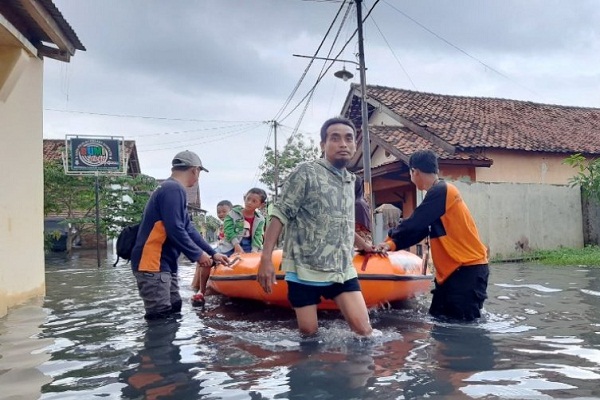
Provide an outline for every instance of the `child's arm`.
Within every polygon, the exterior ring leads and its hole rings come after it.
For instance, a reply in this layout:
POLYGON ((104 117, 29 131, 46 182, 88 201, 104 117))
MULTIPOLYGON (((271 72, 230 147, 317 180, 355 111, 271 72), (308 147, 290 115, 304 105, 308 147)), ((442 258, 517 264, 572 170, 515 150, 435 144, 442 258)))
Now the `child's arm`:
POLYGON ((256 230, 252 238, 252 245, 253 251, 261 251, 263 247, 265 227, 266 222, 265 218, 262 218, 258 223, 257 229, 256 230))
POLYGON ((238 241, 236 236, 235 227, 235 223, 232 217, 228 214, 224 219, 223 224, 224 236, 224 240, 233 244, 235 244, 234 240, 238 241))
POLYGON ((224 220, 224 240, 232 244, 234 249, 234 253, 244 253, 240 245, 240 238, 236 235, 235 222, 233 218, 228 214, 224 220))

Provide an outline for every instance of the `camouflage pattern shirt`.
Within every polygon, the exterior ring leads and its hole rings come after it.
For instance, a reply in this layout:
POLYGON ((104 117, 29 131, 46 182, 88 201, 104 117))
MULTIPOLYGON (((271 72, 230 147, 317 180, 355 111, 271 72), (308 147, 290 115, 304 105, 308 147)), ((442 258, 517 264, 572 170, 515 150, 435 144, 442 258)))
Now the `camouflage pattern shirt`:
POLYGON ((273 207, 272 214, 284 224, 284 235, 282 269, 287 272, 295 272, 299 279, 316 282, 332 282, 341 283, 358 276, 353 265, 354 247, 354 175, 345 169, 337 169, 325 159, 320 159, 313 162, 301 163, 287 178, 280 197, 273 207))

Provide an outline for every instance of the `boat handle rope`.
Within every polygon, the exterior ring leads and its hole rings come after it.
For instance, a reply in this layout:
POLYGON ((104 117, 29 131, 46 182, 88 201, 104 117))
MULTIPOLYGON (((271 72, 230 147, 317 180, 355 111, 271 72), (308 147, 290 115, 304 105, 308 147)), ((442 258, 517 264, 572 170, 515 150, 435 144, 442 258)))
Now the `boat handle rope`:
POLYGON ((380 250, 372 252, 367 252, 363 250, 359 250, 358 252, 359 254, 364 256, 363 262, 361 266, 361 271, 365 271, 368 263, 369 259, 374 256, 383 257, 387 257, 386 252, 380 250))
POLYGON ((364 255, 363 262, 361 266, 361 271, 365 271, 369 260, 373 253, 365 253, 364 255))
POLYGON ((231 260, 226 264, 222 264, 220 263, 218 264, 214 263, 214 266, 215 268, 222 265, 223 266, 232 267, 233 265, 239 261, 240 261, 241 257, 239 256, 237 256, 231 260))

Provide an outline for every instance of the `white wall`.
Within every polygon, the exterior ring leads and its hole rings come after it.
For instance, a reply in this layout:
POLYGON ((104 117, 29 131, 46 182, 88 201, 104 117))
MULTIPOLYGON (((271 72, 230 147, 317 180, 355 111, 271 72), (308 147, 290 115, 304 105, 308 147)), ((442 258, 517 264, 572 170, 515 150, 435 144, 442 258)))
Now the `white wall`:
POLYGON ((463 198, 474 217, 481 237, 485 244, 489 246, 491 258, 507 258, 519 254, 518 243, 525 243, 532 249, 554 249, 560 246, 579 248, 583 247, 583 227, 580 188, 576 187, 572 188, 566 185, 503 183, 477 183, 453 182, 461 192, 463 198))
POLYGON ((17 65, 18 79, 10 91, 4 95, 0 103, 0 253, 0 316, 5 315, 8 308, 37 296, 43 296, 45 292, 43 240, 43 211, 42 110, 43 61, 24 52, 25 59, 17 65))
POLYGON ((477 168, 477 181, 490 182, 508 182, 531 183, 558 184, 568 184, 570 180, 578 171, 569 165, 564 164, 564 160, 572 154, 563 153, 551 154, 553 153, 514 152, 503 150, 487 150, 485 155, 493 160, 493 165, 489 168, 477 168))

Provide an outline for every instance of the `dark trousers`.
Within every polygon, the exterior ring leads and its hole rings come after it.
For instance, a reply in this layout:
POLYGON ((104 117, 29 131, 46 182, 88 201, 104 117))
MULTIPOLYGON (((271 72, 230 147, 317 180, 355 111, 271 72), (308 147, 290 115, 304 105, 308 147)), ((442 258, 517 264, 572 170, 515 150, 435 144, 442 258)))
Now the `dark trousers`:
POLYGON ((151 273, 136 271, 134 274, 136 278, 139 293, 144 303, 145 311, 145 318, 149 320, 163 318, 167 317, 174 313, 180 313, 182 306, 182 301, 179 293, 178 278, 176 273, 165 272, 151 273))
POLYGON ((429 311, 433 317, 454 319, 462 321, 472 321, 482 316, 480 311, 487 296, 487 288, 489 273, 489 268, 487 264, 482 265, 462 266, 455 270, 441 285, 435 280, 435 287, 432 291, 433 296, 429 311))

